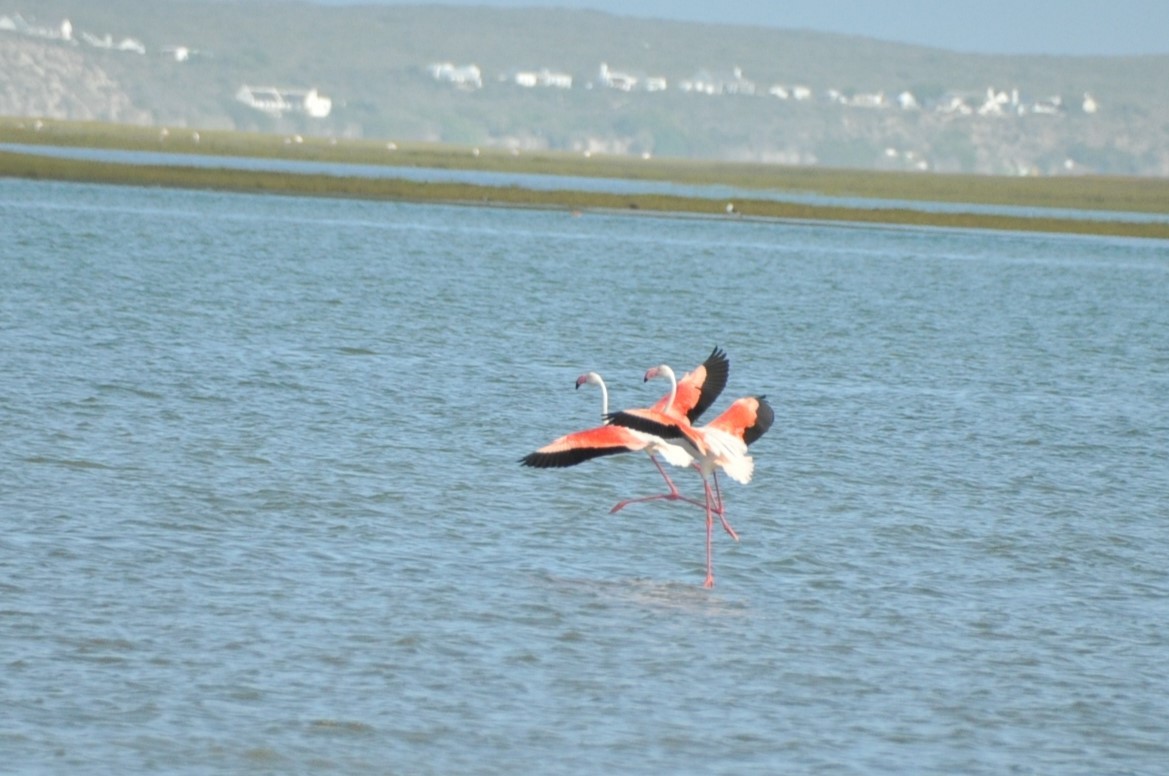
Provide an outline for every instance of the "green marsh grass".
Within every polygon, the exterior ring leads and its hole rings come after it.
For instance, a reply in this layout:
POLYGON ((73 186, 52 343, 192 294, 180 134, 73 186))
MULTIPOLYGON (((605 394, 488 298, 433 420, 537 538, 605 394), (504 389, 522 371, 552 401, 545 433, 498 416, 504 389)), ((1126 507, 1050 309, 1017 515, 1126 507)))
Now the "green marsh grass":
MULTIPOLYGON (((662 181, 695 185, 712 184, 843 197, 1169 214, 1169 181, 1151 178, 1094 177, 1026 178, 860 171, 672 159, 648 159, 555 152, 513 152, 422 143, 357 140, 182 129, 0 118, 0 142, 9 143, 367 164, 662 181)), ((67 159, 10 151, 0 153, 0 176, 130 185, 184 187, 230 191, 548 208, 623 210, 727 217, 726 202, 680 196, 570 191, 538 191, 522 188, 273 172, 123 164, 67 159)), ((879 224, 1079 233, 1169 239, 1169 224, 1066 217, 1030 217, 962 212, 924 212, 913 208, 813 205, 747 198, 734 200, 735 217, 839 221, 879 224)))

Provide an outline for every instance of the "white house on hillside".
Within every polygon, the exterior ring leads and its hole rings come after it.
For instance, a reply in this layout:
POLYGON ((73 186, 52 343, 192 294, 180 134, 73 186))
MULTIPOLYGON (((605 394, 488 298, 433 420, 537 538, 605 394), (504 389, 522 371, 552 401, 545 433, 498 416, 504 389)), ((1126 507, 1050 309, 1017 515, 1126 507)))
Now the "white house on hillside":
POLYGON ((668 82, 666 78, 661 76, 647 76, 644 81, 644 87, 647 92, 654 92, 665 91, 668 87, 668 82))
POLYGON ((1063 112, 1062 96, 1053 96, 1045 100, 1036 101, 1031 108, 1032 113, 1044 115, 1056 115, 1063 112))
POLYGON ((30 37, 35 37, 53 40, 62 40, 68 42, 74 42, 73 35, 73 25, 66 17, 57 28, 39 26, 30 24, 18 13, 12 16, 0 15, 0 30, 13 32, 30 37))
POLYGON ((756 84, 745 77, 741 68, 737 66, 732 69, 732 76, 726 83, 724 87, 725 92, 729 94, 736 94, 748 96, 754 95, 756 91, 756 84))
POLYGON ((537 71, 517 71, 513 77, 515 83, 526 88, 544 87, 566 89, 572 89, 573 79, 571 75, 567 73, 550 71, 547 67, 537 71))
POLYGON ((427 69, 435 80, 451 83, 462 89, 481 89, 483 84, 481 71, 479 67, 474 64, 457 66, 448 61, 431 64, 427 69))
POLYGON ((248 106, 274 116, 280 116, 287 113, 303 113, 313 118, 325 118, 331 113, 332 99, 320 94, 316 88, 305 90, 292 90, 273 87, 254 87, 243 85, 236 95, 236 99, 248 106))
POLYGON ((96 48, 134 53, 142 55, 146 54, 146 46, 140 41, 130 37, 126 37, 115 43, 113 36, 109 33, 99 37, 83 30, 81 36, 83 41, 89 45, 96 48))
POLYGON ((963 115, 973 115, 973 110, 960 95, 952 94, 947 94, 940 99, 934 108, 935 112, 942 114, 963 115))
POLYGON ((631 91, 638 85, 638 79, 634 76, 630 74, 622 72, 610 70, 606 62, 601 62, 598 79, 599 83, 605 87, 627 92, 631 91))
POLYGON ((768 90, 768 94, 782 100, 792 100, 803 101, 811 99, 812 95, 812 91, 809 87, 801 85, 791 85, 778 84, 771 86, 768 90))

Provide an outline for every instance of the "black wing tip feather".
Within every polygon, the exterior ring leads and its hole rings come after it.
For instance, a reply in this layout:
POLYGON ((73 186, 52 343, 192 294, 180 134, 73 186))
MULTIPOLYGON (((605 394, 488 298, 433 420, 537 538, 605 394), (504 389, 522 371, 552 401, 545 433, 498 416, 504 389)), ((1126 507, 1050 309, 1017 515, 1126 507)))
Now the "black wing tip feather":
POLYGON ((659 423, 636 414, 619 411, 607 414, 606 419, 609 423, 656 436, 665 439, 679 438, 683 436, 681 429, 676 426, 659 423))
POLYGON ((700 390, 700 399, 696 404, 687 414, 687 418, 693 423, 714 403, 726 386, 729 376, 729 359, 725 351, 720 347, 716 345, 702 365, 706 371, 706 379, 700 390))
POLYGON ((707 370, 708 376, 708 380, 712 373, 726 375, 729 371, 729 359, 725 351, 720 346, 715 346, 711 353, 703 363, 707 370))
POLYGON ((744 431, 744 441, 748 446, 764 435, 772 427, 774 420, 774 411, 764 394, 754 397, 758 404, 755 423, 744 431))
POLYGON ((612 447, 608 448, 577 448, 548 453, 532 452, 518 460, 521 465, 534 468, 564 468, 576 465, 598 457, 628 452, 625 447, 612 447))
POLYGON ((716 346, 709 357, 704 362, 708 375, 708 381, 713 375, 724 387, 729 373, 729 359, 725 351, 716 346))

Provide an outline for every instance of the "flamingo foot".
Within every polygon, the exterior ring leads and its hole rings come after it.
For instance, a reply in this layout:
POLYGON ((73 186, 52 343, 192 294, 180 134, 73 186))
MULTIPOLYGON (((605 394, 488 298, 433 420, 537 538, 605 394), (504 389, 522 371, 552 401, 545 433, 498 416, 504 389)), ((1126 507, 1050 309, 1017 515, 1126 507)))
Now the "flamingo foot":
POLYGON ((727 534, 736 542, 740 542, 740 537, 726 519, 722 512, 718 512, 718 513, 722 526, 727 534))
POLYGON ((712 589, 714 586, 714 576, 709 572, 702 586, 706 589, 712 589))

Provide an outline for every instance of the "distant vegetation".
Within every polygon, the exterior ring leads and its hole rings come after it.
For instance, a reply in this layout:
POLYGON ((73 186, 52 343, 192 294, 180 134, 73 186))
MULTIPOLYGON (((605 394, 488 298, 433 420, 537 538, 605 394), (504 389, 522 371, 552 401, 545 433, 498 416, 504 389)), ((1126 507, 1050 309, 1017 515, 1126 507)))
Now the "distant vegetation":
MULTIPOLYGON (((515 155, 504 149, 485 150, 420 143, 386 144, 380 142, 309 137, 296 140, 273 135, 217 131, 173 131, 89 123, 69 123, 0 119, 0 135, 18 144, 59 145, 304 160, 669 181, 863 198, 868 197, 1059 208, 1167 213, 1169 181, 1149 178, 996 178, 984 176, 833 170, 722 162, 645 159, 548 151, 515 155)), ((0 151, 0 176, 130 185, 191 187, 243 192, 444 202, 481 205, 671 213, 723 218, 768 218, 843 221, 904 225, 1082 233, 1169 239, 1169 224, 1057 216, 1036 217, 958 212, 928 212, 917 208, 820 205, 741 197, 730 203, 712 198, 574 191, 539 191, 513 186, 505 187, 383 179, 155 165, 112 164, 0 151)))
POLYGON ((713 159, 785 165, 1003 174, 1078 174, 1169 175, 1169 57, 1082 58, 978 56, 827 34, 631 19, 584 11, 436 6, 324 6, 281 0, 102 0, 0 0, 0 114, 398 142, 445 142, 525 153, 551 151, 713 159), (318 119, 296 108, 296 95, 311 94, 318 119), (68 35, 54 37, 68 18, 68 35))

